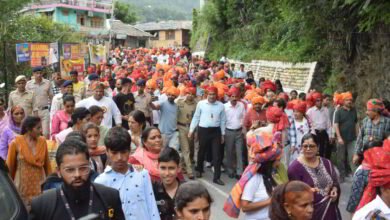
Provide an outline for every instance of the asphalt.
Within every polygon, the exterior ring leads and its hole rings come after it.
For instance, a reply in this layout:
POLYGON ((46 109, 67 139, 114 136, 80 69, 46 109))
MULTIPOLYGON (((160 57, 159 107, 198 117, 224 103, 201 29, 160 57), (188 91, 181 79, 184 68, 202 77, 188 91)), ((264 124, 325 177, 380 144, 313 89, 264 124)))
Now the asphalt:
MULTIPOLYGON (((211 220, 227 220, 234 219, 226 215, 223 211, 223 205, 230 191, 233 187, 237 180, 229 178, 226 174, 223 173, 221 179, 225 184, 224 186, 217 185, 212 182, 213 176, 211 169, 206 168, 205 172, 202 178, 196 179, 201 182, 209 191, 214 201, 212 205, 211 214, 211 220)), ((350 214, 346 211, 346 207, 351 188, 352 182, 351 178, 347 178, 345 182, 341 184, 341 196, 339 204, 339 208, 341 212, 343 220, 350 220, 351 218, 350 214)), ((242 220, 245 219, 243 214, 241 213, 238 219, 242 220)))

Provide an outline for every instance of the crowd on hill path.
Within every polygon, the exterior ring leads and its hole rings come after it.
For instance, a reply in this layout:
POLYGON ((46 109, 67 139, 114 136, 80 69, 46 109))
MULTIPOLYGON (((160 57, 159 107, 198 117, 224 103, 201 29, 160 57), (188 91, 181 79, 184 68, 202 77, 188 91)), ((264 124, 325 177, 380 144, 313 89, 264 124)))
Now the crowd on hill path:
POLYGON ((189 49, 155 48, 151 49, 143 48, 132 49, 116 48, 110 52, 108 61, 90 67, 82 73, 73 70, 65 76, 56 71, 50 76, 46 75, 45 67, 33 67, 31 79, 21 74, 14 79, 16 89, 9 94, 8 101, 0 100, 0 158, 6 161, 10 175, 32 219, 77 219, 88 215, 98 219, 205 219, 209 219, 212 199, 206 187, 196 180, 202 177, 206 166, 213 170, 213 184, 223 185, 228 177, 237 181, 222 208, 229 217, 237 218, 242 210, 245 219, 300 220, 333 220, 342 219, 338 203, 341 192, 340 183, 352 178, 352 186, 346 211, 350 212, 353 220, 368 219, 390 219, 390 102, 373 97, 367 101, 365 118, 359 121, 351 92, 345 91, 328 94, 313 90, 307 93, 294 91, 285 92, 281 81, 262 78, 256 79, 251 71, 246 71, 244 65, 236 67, 225 59, 211 61, 191 54, 189 49))

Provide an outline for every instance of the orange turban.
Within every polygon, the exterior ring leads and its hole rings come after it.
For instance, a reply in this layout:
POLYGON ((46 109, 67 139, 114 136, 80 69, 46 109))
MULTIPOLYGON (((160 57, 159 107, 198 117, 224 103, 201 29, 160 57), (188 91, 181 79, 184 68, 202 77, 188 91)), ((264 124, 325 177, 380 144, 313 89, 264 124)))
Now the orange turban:
POLYGON ((353 99, 352 93, 350 92, 346 92, 341 94, 342 95, 342 99, 344 100, 349 99, 353 99))
POLYGON ((239 96, 240 95, 240 91, 239 88, 235 87, 231 87, 229 90, 228 94, 230 95, 228 96, 239 96))
POLYGON ((276 92, 276 84, 269 80, 267 80, 263 82, 261 86, 261 90, 262 88, 266 93, 268 89, 274 92, 276 92))
POLYGON ((279 94, 278 97, 279 98, 283 99, 285 102, 288 102, 289 98, 288 94, 283 92, 279 94))
POLYGON ((189 94, 196 95, 196 88, 194 87, 186 87, 185 92, 185 94, 189 94))
POLYGON ((318 99, 322 99, 322 94, 319 92, 314 92, 314 94, 313 92, 311 96, 314 102, 318 99))
POLYGON ((278 123, 280 120, 283 114, 282 108, 281 110, 280 108, 273 106, 269 107, 268 107, 266 111, 266 115, 267 121, 268 121, 272 123, 278 123))
POLYGON ((255 92, 252 91, 254 90, 251 90, 247 92, 244 98, 245 99, 249 101, 250 101, 255 97, 259 95, 255 92))
POLYGON ((343 97, 342 93, 335 92, 333 96, 333 101, 335 105, 339 105, 343 104, 343 97))
POLYGON ((213 86, 209 86, 207 89, 208 92, 212 92, 216 94, 218 93, 218 91, 217 87, 213 86))
POLYGON ((367 110, 376 111, 374 110, 381 112, 385 109, 384 105, 382 101, 378 99, 370 99, 367 103, 367 110))
POLYGON ((294 105, 293 110, 300 112, 303 114, 307 113, 306 112, 306 108, 307 106, 306 102, 300 101, 299 101, 294 105))
POLYGON ((293 100, 292 100, 287 103, 287 107, 285 108, 292 110, 294 109, 294 106, 301 100, 295 99, 293 100))
POLYGON ((265 103, 265 99, 261 96, 257 96, 253 97, 251 101, 252 103, 252 105, 259 104, 264 104, 265 103))
POLYGON ((180 90, 178 88, 171 86, 173 87, 169 87, 166 92, 168 96, 169 95, 173 95, 176 96, 176 97, 180 95, 180 90))
POLYGON ((213 75, 214 80, 218 81, 224 78, 225 76, 225 74, 224 70, 221 70, 219 71, 213 75))
POLYGON ((151 88, 156 89, 157 88, 157 84, 156 80, 152 79, 150 79, 146 82, 146 86, 147 88, 151 88))

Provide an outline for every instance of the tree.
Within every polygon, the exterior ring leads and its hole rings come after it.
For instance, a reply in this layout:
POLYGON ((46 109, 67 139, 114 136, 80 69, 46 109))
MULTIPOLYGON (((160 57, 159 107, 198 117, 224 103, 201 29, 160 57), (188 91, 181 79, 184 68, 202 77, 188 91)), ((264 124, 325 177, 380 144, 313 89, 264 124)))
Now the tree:
POLYGON ((138 19, 137 14, 133 6, 129 4, 120 2, 116 2, 115 4, 114 13, 114 18, 115 18, 127 24, 131 24, 135 23, 138 19))

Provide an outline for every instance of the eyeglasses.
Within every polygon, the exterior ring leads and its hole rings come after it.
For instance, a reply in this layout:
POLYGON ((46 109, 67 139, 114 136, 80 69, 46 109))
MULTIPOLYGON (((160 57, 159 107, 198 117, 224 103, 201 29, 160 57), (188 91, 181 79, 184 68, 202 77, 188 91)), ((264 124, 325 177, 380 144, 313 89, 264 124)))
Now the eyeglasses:
POLYGON ((89 174, 91 169, 89 165, 83 165, 85 166, 81 166, 77 168, 75 167, 69 167, 63 168, 64 172, 70 175, 75 175, 77 171, 80 175, 87 175, 89 174))
POLYGON ((313 149, 317 147, 317 145, 313 144, 306 144, 301 146, 303 147, 301 148, 308 149, 313 149))

